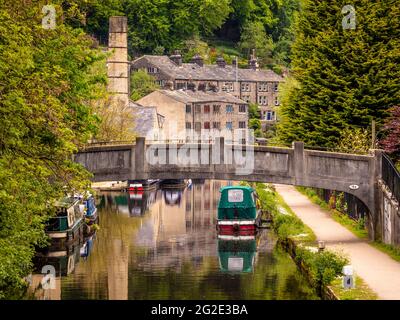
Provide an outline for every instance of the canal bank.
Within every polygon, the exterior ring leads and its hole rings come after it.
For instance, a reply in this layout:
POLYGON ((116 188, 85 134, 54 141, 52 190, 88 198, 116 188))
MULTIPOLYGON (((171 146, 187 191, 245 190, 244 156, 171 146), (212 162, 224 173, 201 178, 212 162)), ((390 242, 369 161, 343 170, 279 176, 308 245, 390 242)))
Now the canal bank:
POLYGON ((300 193, 293 186, 276 185, 276 189, 293 212, 308 226, 312 229, 316 236, 317 240, 323 240, 327 248, 332 250, 341 251, 348 257, 356 272, 377 295, 379 299, 400 299, 400 263, 395 261, 387 255, 372 247, 366 240, 360 239, 353 234, 348 230, 337 222, 318 206, 314 204, 305 196, 300 193))

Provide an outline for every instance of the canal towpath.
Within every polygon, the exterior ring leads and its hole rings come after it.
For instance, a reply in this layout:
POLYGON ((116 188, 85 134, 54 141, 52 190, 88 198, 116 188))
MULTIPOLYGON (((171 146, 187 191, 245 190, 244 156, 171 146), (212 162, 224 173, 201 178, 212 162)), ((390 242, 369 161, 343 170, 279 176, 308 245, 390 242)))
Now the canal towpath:
POLYGON ((328 213, 312 202, 304 195, 297 191, 294 186, 280 185, 275 185, 277 191, 288 205, 299 218, 313 230, 318 240, 325 241, 326 248, 341 251, 348 256, 352 264, 357 275, 361 277, 378 296, 379 299, 386 300, 400 300, 400 263, 396 261, 389 256, 370 245, 367 240, 361 239, 356 236, 347 229, 333 219, 328 213))

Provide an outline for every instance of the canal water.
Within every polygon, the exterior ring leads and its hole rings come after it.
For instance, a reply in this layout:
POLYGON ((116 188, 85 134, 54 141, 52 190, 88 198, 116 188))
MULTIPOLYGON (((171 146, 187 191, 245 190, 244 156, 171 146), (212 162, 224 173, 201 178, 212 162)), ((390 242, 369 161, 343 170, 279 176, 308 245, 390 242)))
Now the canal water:
POLYGON ((52 253, 50 258, 36 260, 36 273, 31 277, 32 283, 27 295, 27 299, 269 299, 319 299, 307 282, 287 253, 276 245, 276 238, 271 230, 265 230, 254 240, 232 242, 218 239, 215 226, 220 187, 230 182, 205 180, 193 183, 190 187, 182 189, 159 189, 142 193, 100 193, 97 199, 100 230, 93 236, 73 246, 52 253), (49 265, 54 267, 56 276, 50 288, 45 289, 39 284, 44 277, 40 272, 49 265))

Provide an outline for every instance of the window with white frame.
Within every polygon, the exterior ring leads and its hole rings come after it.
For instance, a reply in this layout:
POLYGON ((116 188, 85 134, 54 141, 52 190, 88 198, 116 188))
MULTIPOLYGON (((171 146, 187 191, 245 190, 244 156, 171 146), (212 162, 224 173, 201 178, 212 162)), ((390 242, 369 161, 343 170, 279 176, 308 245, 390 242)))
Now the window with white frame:
POLYGON ((277 92, 279 91, 279 84, 280 83, 276 82, 274 84, 274 91, 277 92))
POLYGON ((277 97, 275 97, 275 106, 279 106, 280 105, 279 98, 277 97))
POLYGON ((247 105, 239 105, 239 113, 246 113, 246 108, 247 110, 246 106, 247 105))
POLYGON ((263 96, 261 95, 259 96, 258 97, 258 104, 263 106, 267 106, 268 104, 268 100, 267 96, 263 96))
POLYGON ((265 116, 265 120, 270 121, 275 121, 276 119, 275 111, 273 111, 269 110, 271 111, 266 111, 265 116))
POLYGON ((229 92, 233 92, 234 90, 234 83, 232 82, 225 82, 222 87, 222 91, 229 92))
POLYGON ((266 82, 259 82, 258 85, 258 91, 263 92, 268 92, 268 83, 266 82))

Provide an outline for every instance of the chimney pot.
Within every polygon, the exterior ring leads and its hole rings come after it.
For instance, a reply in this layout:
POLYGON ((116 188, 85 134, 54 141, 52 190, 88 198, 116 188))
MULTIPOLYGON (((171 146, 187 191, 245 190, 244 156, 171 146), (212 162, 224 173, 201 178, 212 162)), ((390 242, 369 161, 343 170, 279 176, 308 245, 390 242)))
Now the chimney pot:
POLYGON ((172 53, 174 54, 170 56, 170 58, 173 62, 179 66, 181 66, 183 61, 182 62, 182 57, 179 51, 177 50, 176 50, 172 53))
POLYGON ((219 67, 224 68, 225 68, 226 64, 226 62, 222 56, 220 56, 216 59, 216 63, 219 67))
POLYGON ((200 66, 201 68, 204 64, 203 59, 199 54, 196 54, 191 60, 191 62, 196 64, 200 66))

